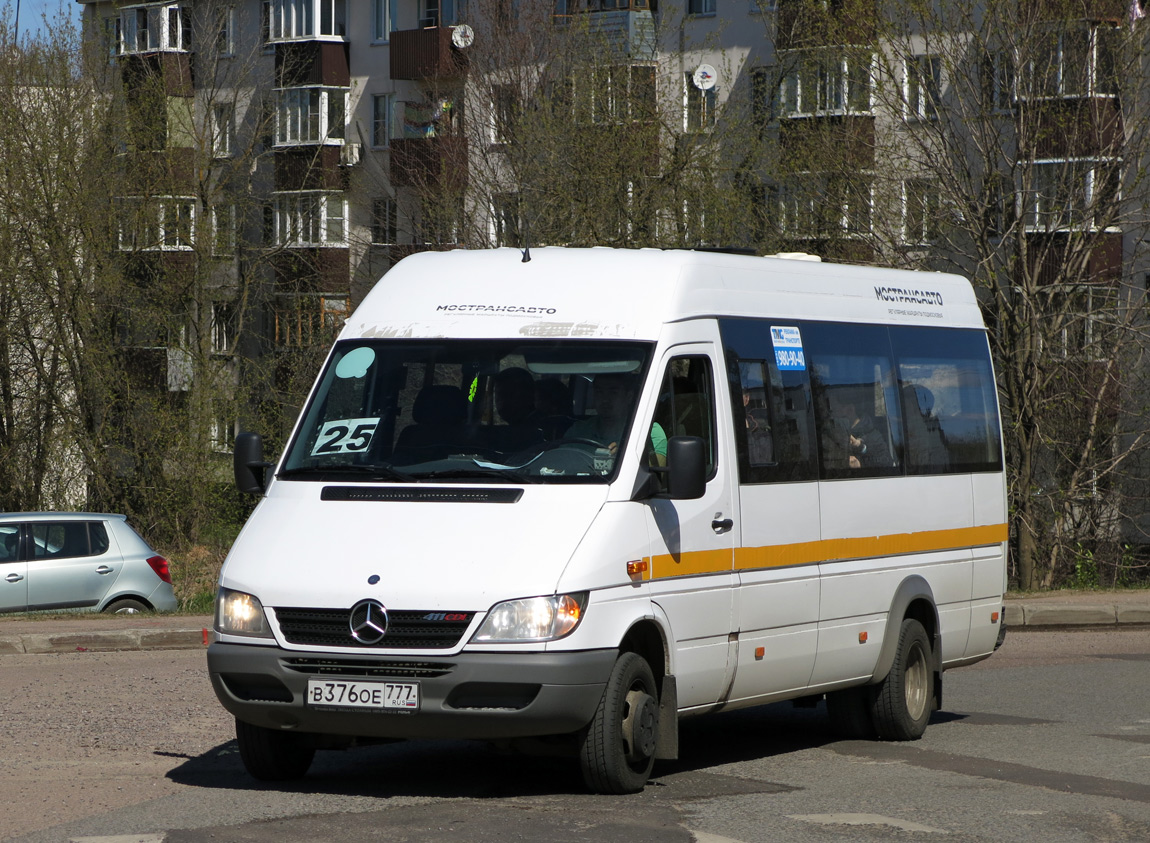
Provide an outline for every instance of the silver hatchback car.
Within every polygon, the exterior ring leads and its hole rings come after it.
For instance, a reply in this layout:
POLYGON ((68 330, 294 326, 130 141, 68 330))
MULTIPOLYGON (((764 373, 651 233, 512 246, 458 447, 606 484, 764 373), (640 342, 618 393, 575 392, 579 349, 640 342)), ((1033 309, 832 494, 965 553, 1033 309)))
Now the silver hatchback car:
POLYGON ((0 613, 54 609, 85 609, 108 612, 170 611, 177 608, 168 561, 153 550, 127 523, 124 515, 113 514, 44 512, 40 513, 0 513, 0 613))

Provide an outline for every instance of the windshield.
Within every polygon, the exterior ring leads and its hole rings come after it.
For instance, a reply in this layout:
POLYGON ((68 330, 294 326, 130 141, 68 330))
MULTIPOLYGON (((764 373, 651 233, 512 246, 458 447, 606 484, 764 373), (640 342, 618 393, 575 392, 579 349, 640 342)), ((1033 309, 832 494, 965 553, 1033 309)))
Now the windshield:
POLYGON ((650 343, 577 340, 523 342, 512 340, 366 340, 339 343, 305 412, 279 478, 300 480, 471 481, 602 483, 612 479, 632 422, 652 347, 650 343))

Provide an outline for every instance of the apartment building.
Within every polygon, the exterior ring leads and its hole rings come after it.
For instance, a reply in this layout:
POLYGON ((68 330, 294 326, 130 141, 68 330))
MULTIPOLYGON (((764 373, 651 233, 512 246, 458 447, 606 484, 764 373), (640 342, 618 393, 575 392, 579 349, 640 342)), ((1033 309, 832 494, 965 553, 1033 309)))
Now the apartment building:
MULTIPOLYGON (((1001 306, 1026 295, 1053 316, 1058 353, 1089 391, 1102 372, 1114 309, 1144 272, 1141 183, 1130 175, 1147 151, 1140 52, 1140 7, 1117 0, 1023 0, 895 9, 860 0, 556 0, 534 4, 499 0, 191 0, 141 4, 82 0, 88 31, 105 39, 110 66, 135 117, 125 152, 120 253, 142 290, 178 290, 170 304, 187 309, 192 328, 145 340, 136 328, 124 334, 153 368, 152 383, 173 393, 188 392, 207 369, 189 363, 189 336, 197 336, 228 396, 211 428, 214 444, 223 450, 262 389, 279 397, 285 422, 322 349, 359 298, 396 260, 418 250, 536 244, 742 247, 761 252, 806 251, 836 260, 964 271, 986 292, 988 316, 997 330, 1008 331, 1001 306), (564 111, 545 144, 522 125, 564 111), (650 145, 646 154, 618 154, 634 143, 650 145)), ((1106 403, 1105 417, 1117 417, 1123 397, 1101 387, 1079 409, 1106 403)))

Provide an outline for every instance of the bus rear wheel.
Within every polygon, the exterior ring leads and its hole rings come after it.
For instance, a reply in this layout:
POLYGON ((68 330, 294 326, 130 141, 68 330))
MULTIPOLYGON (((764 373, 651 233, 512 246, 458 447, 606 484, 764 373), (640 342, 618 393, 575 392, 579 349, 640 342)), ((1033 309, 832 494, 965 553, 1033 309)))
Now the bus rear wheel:
POLYGON ((653 765, 658 734, 659 707, 657 686, 650 666, 640 655, 628 652, 621 655, 615 664, 593 719, 582 735, 580 750, 580 763, 585 783, 593 792, 612 794, 634 793, 642 790, 649 778, 653 765))
POLYGON ((930 718, 933 696, 933 659, 930 641, 925 630, 919 621, 909 618, 902 622, 895 658, 887 677, 880 683, 873 707, 874 724, 880 738, 888 740, 903 741, 916 740, 923 735, 930 718))

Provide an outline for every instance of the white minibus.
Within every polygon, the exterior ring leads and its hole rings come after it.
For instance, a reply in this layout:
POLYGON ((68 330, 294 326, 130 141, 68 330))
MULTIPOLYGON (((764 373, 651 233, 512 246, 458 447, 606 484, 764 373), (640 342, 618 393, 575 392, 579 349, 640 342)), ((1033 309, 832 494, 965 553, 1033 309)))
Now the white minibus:
POLYGON ((469 739, 570 751, 594 792, 621 793, 642 790, 657 759, 675 759, 681 718, 787 700, 824 701, 831 724, 844 736, 917 740, 942 700, 942 671, 990 656, 1000 639, 1008 536, 1001 428, 987 336, 971 284, 957 276, 697 251, 538 248, 422 253, 403 259, 383 277, 344 325, 276 465, 265 463, 257 434, 237 436, 234 467, 240 488, 263 496, 223 565, 208 664, 217 698, 234 716, 243 764, 258 779, 281 780, 305 775, 316 751, 407 738, 469 739))

